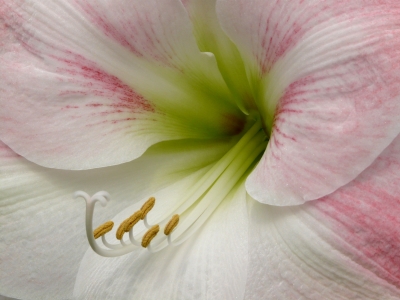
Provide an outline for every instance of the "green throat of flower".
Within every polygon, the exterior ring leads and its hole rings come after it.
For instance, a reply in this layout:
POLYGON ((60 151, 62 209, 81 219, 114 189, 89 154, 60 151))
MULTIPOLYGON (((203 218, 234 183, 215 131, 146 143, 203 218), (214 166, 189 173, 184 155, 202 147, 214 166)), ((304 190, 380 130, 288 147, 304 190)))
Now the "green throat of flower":
POLYGON ((237 185, 243 184, 243 182, 259 160, 267 145, 267 137, 258 118, 250 118, 248 127, 242 133, 233 147, 203 175, 201 179, 177 200, 172 210, 167 211, 158 217, 154 224, 149 224, 147 216, 156 204, 156 199, 152 197, 143 203, 141 208, 120 224, 116 232, 116 237, 119 243, 112 243, 107 241, 106 234, 113 229, 114 223, 110 220, 93 231, 93 215, 96 202, 100 202, 104 207, 110 199, 107 192, 102 191, 95 194, 91 197, 85 192, 79 191, 74 194, 75 197, 83 197, 86 202, 86 232, 89 243, 93 250, 100 255, 108 257, 120 256, 133 251, 140 247, 145 248, 151 252, 157 252, 169 246, 176 246, 184 242, 197 232, 213 213, 219 205, 237 185), (142 221, 146 229, 138 233, 133 231, 134 226, 142 221), (96 241, 100 236, 103 246, 96 241), (159 228, 163 229, 161 233, 159 228))

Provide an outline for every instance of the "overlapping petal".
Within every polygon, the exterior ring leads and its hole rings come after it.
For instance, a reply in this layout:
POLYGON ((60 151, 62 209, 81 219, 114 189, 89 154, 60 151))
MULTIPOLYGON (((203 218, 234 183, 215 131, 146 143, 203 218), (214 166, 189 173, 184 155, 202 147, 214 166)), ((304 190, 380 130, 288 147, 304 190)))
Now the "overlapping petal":
POLYGON ((400 150, 400 136, 394 141, 376 161, 353 181, 330 195, 298 207, 274 207, 255 204, 250 217, 250 255, 247 299, 398 299, 400 295, 400 237, 399 232, 400 190, 399 186, 400 150))
POLYGON ((0 294, 21 299, 71 299, 76 276, 81 259, 88 248, 84 224, 84 201, 71 199, 74 190, 84 190, 91 194, 104 189, 110 192, 112 199, 106 209, 98 208, 94 217, 95 226, 109 219, 133 203, 167 185, 179 180, 217 160, 232 145, 224 142, 203 142, 172 141, 162 143, 152 147, 140 158, 132 162, 117 166, 83 171, 67 171, 44 168, 31 163, 11 150, 2 143, 0 149, 0 267, 0 294))
POLYGON ((35 162, 48 167, 75 169, 83 169, 116 164, 131 160, 139 156, 151 145, 163 140, 186 138, 201 138, 231 134, 241 129, 242 119, 218 70, 214 57, 200 52, 193 37, 191 23, 183 6, 178 0, 154 1, 136 1, 115 3, 111 1, 4 1, 0 2, 1 51, 0 56, 1 121, 0 136, 14 151, 35 162))
POLYGON ((372 163, 375 159, 391 142, 400 130, 400 55, 399 51, 400 7, 396 1, 270 1, 263 0, 247 1, 234 1, 222 0, 216 3, 222 26, 238 47, 245 62, 256 102, 264 118, 267 129, 271 131, 271 139, 267 150, 259 165, 247 182, 247 191, 260 202, 280 205, 298 204, 327 195, 353 179, 372 163))

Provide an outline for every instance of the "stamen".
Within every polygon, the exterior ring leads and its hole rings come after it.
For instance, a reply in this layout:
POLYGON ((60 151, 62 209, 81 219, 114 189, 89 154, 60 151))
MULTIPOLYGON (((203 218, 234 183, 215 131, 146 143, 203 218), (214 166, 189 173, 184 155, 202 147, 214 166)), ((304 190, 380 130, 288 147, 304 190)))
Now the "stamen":
POLYGON ((125 229, 127 224, 127 220, 124 220, 120 225, 117 230, 116 234, 116 238, 119 240, 120 240, 124 237, 123 236, 126 231, 125 229))
POLYGON ((141 245, 143 246, 141 247, 147 248, 153 238, 158 234, 159 230, 159 225, 155 225, 147 231, 143 237, 141 245))
POLYGON ((123 238, 120 239, 120 245, 121 243, 122 247, 125 247, 129 244, 125 243, 125 242, 123 238))
POLYGON ((184 242, 195 232, 202 226, 224 198, 228 195, 227 191, 231 191, 242 176, 251 165, 257 155, 259 155, 266 146, 266 143, 261 143, 257 146, 255 142, 256 148, 252 151, 251 155, 244 153, 241 154, 242 158, 235 161, 229 166, 233 172, 228 171, 223 174, 202 200, 189 215, 185 218, 183 222, 174 233, 176 239, 172 240, 172 234, 168 235, 168 245, 177 246, 184 242), (244 159, 244 163, 240 162, 244 159))
POLYGON ((110 244, 106 239, 105 235, 102 236, 102 241, 105 246, 110 249, 119 249, 123 246, 120 244, 110 244))
POLYGON ((237 157, 241 154, 248 156, 250 147, 250 149, 258 144, 262 144, 265 136, 260 130, 261 124, 258 120, 237 143, 234 147, 230 150, 207 172, 203 178, 196 183, 187 194, 189 196, 184 198, 175 208, 176 213, 181 214, 185 212, 190 207, 209 189, 226 170, 233 161, 237 160, 237 157))
POLYGON ((129 232, 129 238, 132 244, 138 247, 142 246, 141 245, 141 243, 135 239, 133 233, 131 229, 129 232))
POLYGON ((179 221, 179 216, 180 215, 177 214, 173 215, 169 222, 167 224, 164 229, 164 234, 166 235, 170 235, 170 234, 175 228, 178 225, 179 221))
POLYGON ((110 231, 111 231, 114 225, 114 222, 110 221, 108 221, 96 228, 93 232, 94 238, 96 239, 104 235, 110 231))
POLYGON ((253 168, 267 146, 266 136, 261 127, 261 122, 257 121, 252 126, 221 159, 208 169, 201 170, 201 176, 176 203, 163 213, 156 215, 151 225, 148 221, 148 214, 155 205, 155 198, 151 197, 143 204, 141 208, 121 223, 117 230, 116 236, 120 243, 116 244, 107 242, 105 234, 113 228, 113 224, 110 220, 93 231, 92 222, 95 203, 99 202, 104 207, 110 199, 108 193, 102 191, 95 194, 91 197, 83 191, 76 192, 74 196, 84 198, 86 202, 86 230, 89 243, 93 250, 100 255, 108 257, 120 256, 133 251, 141 246, 152 252, 158 252, 168 246, 176 246, 182 243, 192 236, 210 217, 224 199, 229 199, 237 192, 237 187, 243 184, 246 176, 253 168), (143 220, 143 228, 133 234, 133 227, 141 220, 143 220), (161 227, 164 227, 164 236, 155 239, 161 227), (105 248, 97 244, 96 239, 101 236, 105 248), (123 237, 125 232, 129 232, 129 239, 124 241, 123 237))
POLYGON ((154 207, 155 203, 155 199, 154 197, 150 197, 143 205, 140 210, 142 211, 142 215, 141 219, 143 220, 151 209, 154 207))
POLYGON ((129 232, 134 226, 135 225, 140 221, 143 214, 144 213, 140 210, 138 211, 137 211, 127 219, 124 221, 126 221, 125 232, 129 232))

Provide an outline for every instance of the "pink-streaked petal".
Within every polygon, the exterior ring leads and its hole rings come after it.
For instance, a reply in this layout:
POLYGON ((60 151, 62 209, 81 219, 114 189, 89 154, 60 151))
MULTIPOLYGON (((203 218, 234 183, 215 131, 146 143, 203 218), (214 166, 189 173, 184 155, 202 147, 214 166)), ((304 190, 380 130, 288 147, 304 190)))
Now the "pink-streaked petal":
MULTIPOLYGON (((88 20, 105 35, 132 53, 140 66, 154 72, 166 82, 145 82, 140 85, 131 83, 136 87, 151 98, 154 103, 169 114, 183 118, 185 122, 181 126, 195 125, 191 127, 207 126, 211 129, 216 121, 220 131, 231 133, 230 122, 224 119, 238 117, 239 110, 235 107, 233 98, 220 73, 214 56, 210 53, 201 53, 193 35, 194 29, 189 18, 188 14, 180 0, 165 0, 161 1, 153 0, 144 2, 140 0, 116 3, 111 0, 89 0, 85 1, 75 1, 76 5, 88 20), (168 85, 172 85, 171 90, 168 89, 168 85)), ((138 75, 143 76, 141 69, 138 75)))
POLYGON ((255 202, 250 218, 250 261, 247 299, 340 299, 398 299, 400 295, 400 170, 400 136, 378 157, 376 161, 353 181, 326 197, 295 207, 275 207, 263 205, 255 202))
POLYGON ((249 79, 255 91, 255 100, 265 121, 266 128, 272 131, 268 148, 260 163, 247 181, 247 190, 257 201, 277 205, 300 204, 329 194, 352 180, 373 162, 376 157, 388 146, 400 130, 400 7, 396 1, 270 1, 259 0, 255 1, 219 1, 219 14, 223 27, 238 47, 247 66, 249 79))
POLYGON ((71 299, 79 264, 88 246, 84 225, 85 205, 83 199, 73 199, 72 194, 77 190, 83 190, 91 195, 104 189, 110 193, 111 199, 106 208, 96 207, 94 218, 95 226, 108 220, 124 209, 147 195, 151 195, 160 189, 171 184, 216 161, 232 146, 226 142, 200 142, 172 141, 160 143, 151 147, 144 155, 132 162, 115 166, 93 170, 76 171, 48 169, 31 163, 0 142, 0 294, 19 299, 71 299))
POLYGON ((324 223, 327 228, 336 233, 336 237, 331 237, 331 242, 336 244, 337 249, 368 270, 372 271, 378 277, 395 286, 400 290, 400 165, 400 136, 398 136, 390 146, 377 158, 375 162, 353 181, 330 195, 309 204, 306 211, 317 220, 324 223))
MULTIPOLYGON (((90 299, 102 299, 106 298, 155 300, 162 299, 188 299, 192 300, 201 299, 243 299, 247 270, 247 243, 248 217, 246 209, 246 192, 243 185, 229 195, 204 225, 198 233, 183 244, 177 247, 166 248, 153 254, 142 248, 126 256, 115 258, 105 258, 98 255, 89 248, 82 260, 75 287, 74 295, 79 298, 90 299)), ((199 179, 195 176, 191 176, 161 191, 156 197, 161 202, 170 203, 175 196, 183 193, 199 179)), ((138 210, 140 206, 129 208, 114 218, 114 222, 121 221, 133 211, 138 210)))
MULTIPOLYGON (((2 124, 0 131, 4 141, 20 154, 35 162, 45 166, 72 169, 83 169, 116 164, 133 159, 142 154, 150 145, 167 138, 157 131, 157 119, 159 115, 151 104, 116 77, 104 71, 91 61, 76 56, 65 60, 65 66, 55 72, 51 68, 47 68, 39 61, 29 66, 25 65, 23 56, 17 64, 13 57, 13 63, 2 76, 2 109, 0 113, 2 124), (142 132, 148 132, 147 137, 143 136, 142 132)), ((5 64, 0 68, 4 71, 5 64)))
POLYGON ((0 1, 0 32, 1 38, 0 67, 1 137, 12 149, 30 160, 45 166, 58 168, 83 169, 117 164, 134 159, 142 154, 149 146, 162 140, 200 137, 229 134, 230 123, 236 123, 238 111, 229 99, 229 94, 218 71, 215 59, 200 52, 192 35, 190 21, 180 1, 170 0, 155 5, 154 1, 113 4, 109 1, 98 2, 92 11, 93 2, 53 1, 0 1), (204 81, 204 91, 188 88, 193 85, 200 86, 200 81, 204 81), (124 43, 118 34, 127 35, 124 43), (222 87, 218 95, 216 86, 222 87))

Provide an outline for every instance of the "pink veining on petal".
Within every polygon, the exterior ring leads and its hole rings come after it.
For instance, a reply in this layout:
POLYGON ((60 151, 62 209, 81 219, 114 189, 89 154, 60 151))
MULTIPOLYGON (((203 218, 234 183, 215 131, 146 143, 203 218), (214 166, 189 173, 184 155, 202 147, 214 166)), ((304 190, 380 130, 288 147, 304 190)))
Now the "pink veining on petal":
MULTIPOLYGON (((390 0, 377 1, 371 0, 357 0, 353 1, 339 0, 313 1, 295 0, 291 1, 281 0, 253 0, 250 6, 247 1, 237 1, 221 0, 217 3, 222 24, 235 43, 253 57, 257 63, 262 74, 268 73, 276 62, 301 43, 309 32, 324 23, 326 29, 333 24, 349 22, 348 26, 357 25, 357 19, 365 18, 372 21, 384 11, 391 11, 400 7, 398 1, 390 0)), ((332 35, 332 41, 336 37, 332 35)))
MULTIPOLYGON (((146 11, 139 11, 135 5, 128 6, 124 5, 119 6, 118 3, 105 3, 103 7, 99 7, 99 3, 92 3, 89 1, 76 1, 75 3, 95 26, 100 29, 104 34, 132 52, 137 57, 142 58, 151 57, 152 60, 169 67, 177 67, 172 63, 174 52, 172 48, 167 48, 162 44, 166 41, 161 41, 158 36, 157 26, 154 26, 154 16, 149 16, 150 13, 146 11), (112 15, 107 13, 107 5, 111 5, 113 13, 118 12, 118 17, 112 15)), ((158 19, 162 18, 161 13, 163 12, 159 12, 158 19)), ((157 12, 157 7, 155 7, 152 14, 157 12)))
MULTIPOLYGON (((1 125, 0 129, 1 137, 12 149, 35 163, 48 167, 72 169, 84 169, 119 164, 137 158, 151 145, 168 138, 167 133, 158 127, 160 113, 149 99, 138 93, 138 88, 128 85, 135 80, 129 77, 130 67, 134 68, 139 60, 115 42, 97 30, 89 20, 68 1, 50 1, 30 3, 23 0, 8 1, 0 0, 0 36, 5 39, 0 40, 0 72, 2 108, 0 112, 1 125)), ((117 19, 119 15, 111 12, 117 19)))
MULTIPOLYGON (((118 100, 117 102, 108 104, 94 102, 86 104, 86 106, 95 108, 97 107, 106 106, 110 108, 109 113, 116 113, 124 111, 129 111, 134 112, 145 111, 154 112, 154 108, 150 103, 115 76, 108 73, 98 67, 92 62, 79 55, 71 53, 68 53, 68 57, 73 57, 70 59, 58 57, 53 57, 66 66, 59 68, 59 73, 69 75, 68 80, 73 83, 84 88, 84 90, 66 90, 59 94, 61 96, 78 95, 85 96, 92 95, 104 98, 114 98, 117 96, 118 100)), ((77 106, 72 106, 68 105, 60 109, 71 108, 77 108, 77 106)), ((65 80, 61 77, 60 75, 60 80, 65 80)))
POLYGON ((400 288, 400 180, 400 138, 395 141, 375 163, 354 181, 331 195, 319 200, 310 203, 310 212, 333 231, 336 237, 333 241, 338 247, 355 261, 374 273, 381 278, 400 288))
MULTIPOLYGON (((399 132, 400 59, 399 52, 400 40, 397 34, 400 28, 392 29, 393 24, 400 24, 396 16, 400 15, 400 10, 392 15, 373 10, 370 17, 375 17, 374 27, 356 29, 355 34, 363 37, 348 50, 349 42, 340 42, 338 46, 327 49, 337 55, 327 56, 322 52, 321 66, 311 64, 303 67, 310 70, 295 77, 283 91, 276 108, 272 134, 269 146, 262 160, 248 180, 248 192, 259 201, 272 204, 300 203, 325 196, 353 179, 371 164, 374 160, 399 132), (383 28, 384 35, 376 30, 383 28), (268 193, 263 192, 264 188, 268 193)), ((338 34, 345 36, 346 28, 342 26, 338 34)), ((367 26, 368 19, 361 19, 359 24, 367 26)))
POLYGON ((300 13, 294 14, 288 14, 289 10, 284 11, 287 4, 285 0, 277 0, 270 9, 263 12, 265 18, 260 18, 260 20, 266 20, 264 25, 261 21, 258 25, 258 29, 261 34, 260 46, 266 50, 262 53, 256 52, 253 53, 261 65, 261 69, 262 73, 267 73, 277 60, 283 56, 288 51, 294 47, 303 37, 307 32, 309 27, 308 25, 317 19, 323 17, 324 11, 332 8, 328 5, 307 3, 307 5, 302 4, 305 1, 292 1, 290 6, 290 11, 296 11, 300 13), (306 9, 308 12, 303 14, 300 12, 306 9), (278 18, 274 18, 274 16, 281 16, 278 18), (314 13, 309 13, 310 11, 314 11, 314 13), (285 27, 284 25, 289 25, 285 27))

